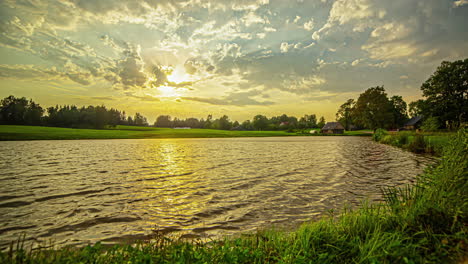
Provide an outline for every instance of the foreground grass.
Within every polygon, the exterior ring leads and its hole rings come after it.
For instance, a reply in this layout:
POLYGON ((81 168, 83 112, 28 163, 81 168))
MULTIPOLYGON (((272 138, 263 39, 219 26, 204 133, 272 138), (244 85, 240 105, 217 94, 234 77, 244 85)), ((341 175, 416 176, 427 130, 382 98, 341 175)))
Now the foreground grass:
POLYGON ((0 253, 0 263, 271 263, 452 263, 462 262, 468 256, 467 221, 468 201, 467 197, 468 183, 468 135, 466 130, 461 130, 447 145, 439 164, 418 177, 416 186, 402 188, 389 188, 384 190, 385 203, 372 205, 364 204, 357 210, 344 212, 338 216, 329 216, 315 222, 306 223, 293 232, 270 230, 207 243, 196 241, 189 242, 156 235, 154 240, 133 245, 122 245, 106 248, 99 244, 82 248, 69 247, 55 250, 25 250, 21 245, 13 246, 10 252, 0 253))
POLYGON ((392 132, 390 133, 385 130, 379 129, 373 134, 373 139, 378 142, 406 149, 413 152, 418 153, 427 153, 439 156, 443 154, 444 147, 448 144, 450 137, 454 135, 454 133, 444 132, 436 133, 438 132, 429 132, 419 133, 412 131, 392 132))
MULTIPOLYGON (((201 138, 224 137, 267 137, 290 136, 303 136, 312 134, 303 134, 299 132, 273 131, 235 131, 207 129, 178 129, 164 128, 146 127, 124 126, 117 126, 116 128, 102 129, 78 129, 51 127, 0 125, 0 140, 61 140, 84 139, 128 139, 151 138, 201 138)), ((353 131, 345 135, 369 135, 367 132, 353 131)))

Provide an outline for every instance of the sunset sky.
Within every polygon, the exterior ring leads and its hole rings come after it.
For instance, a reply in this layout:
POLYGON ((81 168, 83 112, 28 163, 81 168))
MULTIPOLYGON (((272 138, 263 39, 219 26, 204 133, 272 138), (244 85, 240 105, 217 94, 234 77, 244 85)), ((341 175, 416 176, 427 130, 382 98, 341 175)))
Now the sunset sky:
POLYGON ((210 113, 216 118, 225 113, 233 120, 251 119, 255 114, 274 115, 285 114, 299 116, 316 113, 330 121, 334 119, 337 108, 348 98, 354 98, 371 86, 384 85, 389 95, 401 94, 408 103, 421 97, 420 86, 444 59, 451 61, 468 57, 468 0, 336 0, 259 0, 255 1, 229 0, 208 1, 200 0, 148 0, 144 1, 92 0, 1 0, 0 5, 0 98, 11 94, 31 98, 45 107, 57 104, 95 105, 102 104, 132 113, 141 112, 152 123, 158 115, 165 114, 180 117, 205 117, 210 113))

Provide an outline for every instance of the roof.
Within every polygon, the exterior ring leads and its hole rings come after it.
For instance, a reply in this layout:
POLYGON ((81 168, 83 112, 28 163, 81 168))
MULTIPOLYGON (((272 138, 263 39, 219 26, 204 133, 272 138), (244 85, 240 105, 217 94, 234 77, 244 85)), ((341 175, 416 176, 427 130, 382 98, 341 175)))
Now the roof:
POLYGON ((423 117, 421 116, 416 116, 412 118, 405 123, 404 126, 413 126, 415 125, 422 120, 423 117))
POLYGON ((339 129, 344 129, 342 130, 346 129, 338 122, 329 122, 321 129, 324 130, 328 130, 339 129))

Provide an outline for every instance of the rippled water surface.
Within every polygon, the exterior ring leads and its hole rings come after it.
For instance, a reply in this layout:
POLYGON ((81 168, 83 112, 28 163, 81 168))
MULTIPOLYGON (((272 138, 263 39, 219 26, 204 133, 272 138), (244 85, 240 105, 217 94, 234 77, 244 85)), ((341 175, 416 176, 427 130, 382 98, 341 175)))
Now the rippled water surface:
POLYGON ((118 243, 135 239, 151 238, 155 231, 172 232, 188 237, 208 237, 250 231, 264 226, 297 224, 333 208, 340 209, 346 203, 358 204, 364 198, 380 200, 380 187, 406 184, 411 182, 433 159, 372 142, 370 138, 354 137, 282 137, 278 138, 177 139, 49 141, 0 142, 0 247, 5 248, 8 243, 25 233, 29 242, 81 245, 98 241, 106 243, 118 243))

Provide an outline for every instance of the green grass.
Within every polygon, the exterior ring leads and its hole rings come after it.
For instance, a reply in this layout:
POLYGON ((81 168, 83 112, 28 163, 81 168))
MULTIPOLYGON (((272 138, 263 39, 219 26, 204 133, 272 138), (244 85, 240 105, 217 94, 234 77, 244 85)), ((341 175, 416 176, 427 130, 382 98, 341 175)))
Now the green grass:
POLYGON ((156 235, 152 241, 142 241, 133 245, 118 245, 108 249, 99 244, 82 248, 70 247, 52 250, 26 250, 19 244, 11 246, 11 251, 0 253, 0 263, 462 263, 468 256, 467 240, 468 214, 468 130, 460 130, 446 145, 443 155, 438 165, 430 168, 418 177, 415 185, 402 188, 388 188, 384 190, 385 202, 377 204, 363 204, 359 209, 344 211, 336 216, 332 213, 318 221, 306 223, 296 230, 290 232, 272 229, 211 242, 187 241, 156 235))
POLYGON ((436 155, 441 156, 443 152, 444 146, 447 145, 450 138, 456 134, 452 132, 440 132, 436 133, 432 132, 417 133, 412 131, 392 132, 388 132, 379 128, 373 136, 373 139, 381 143, 387 144, 409 150, 413 152, 420 153, 427 153, 436 155))
MULTIPOLYGON (((266 137, 289 136, 296 136, 313 135, 309 133, 303 134, 300 132, 273 131, 235 131, 207 129, 178 129, 164 128, 146 127, 124 126, 117 126, 116 128, 100 129, 79 129, 35 126, 22 126, 0 125, 0 140, 61 140, 84 139, 119 139, 158 138, 200 138, 223 137, 266 137)), ((344 135, 370 135, 365 132, 353 131, 344 135)))

